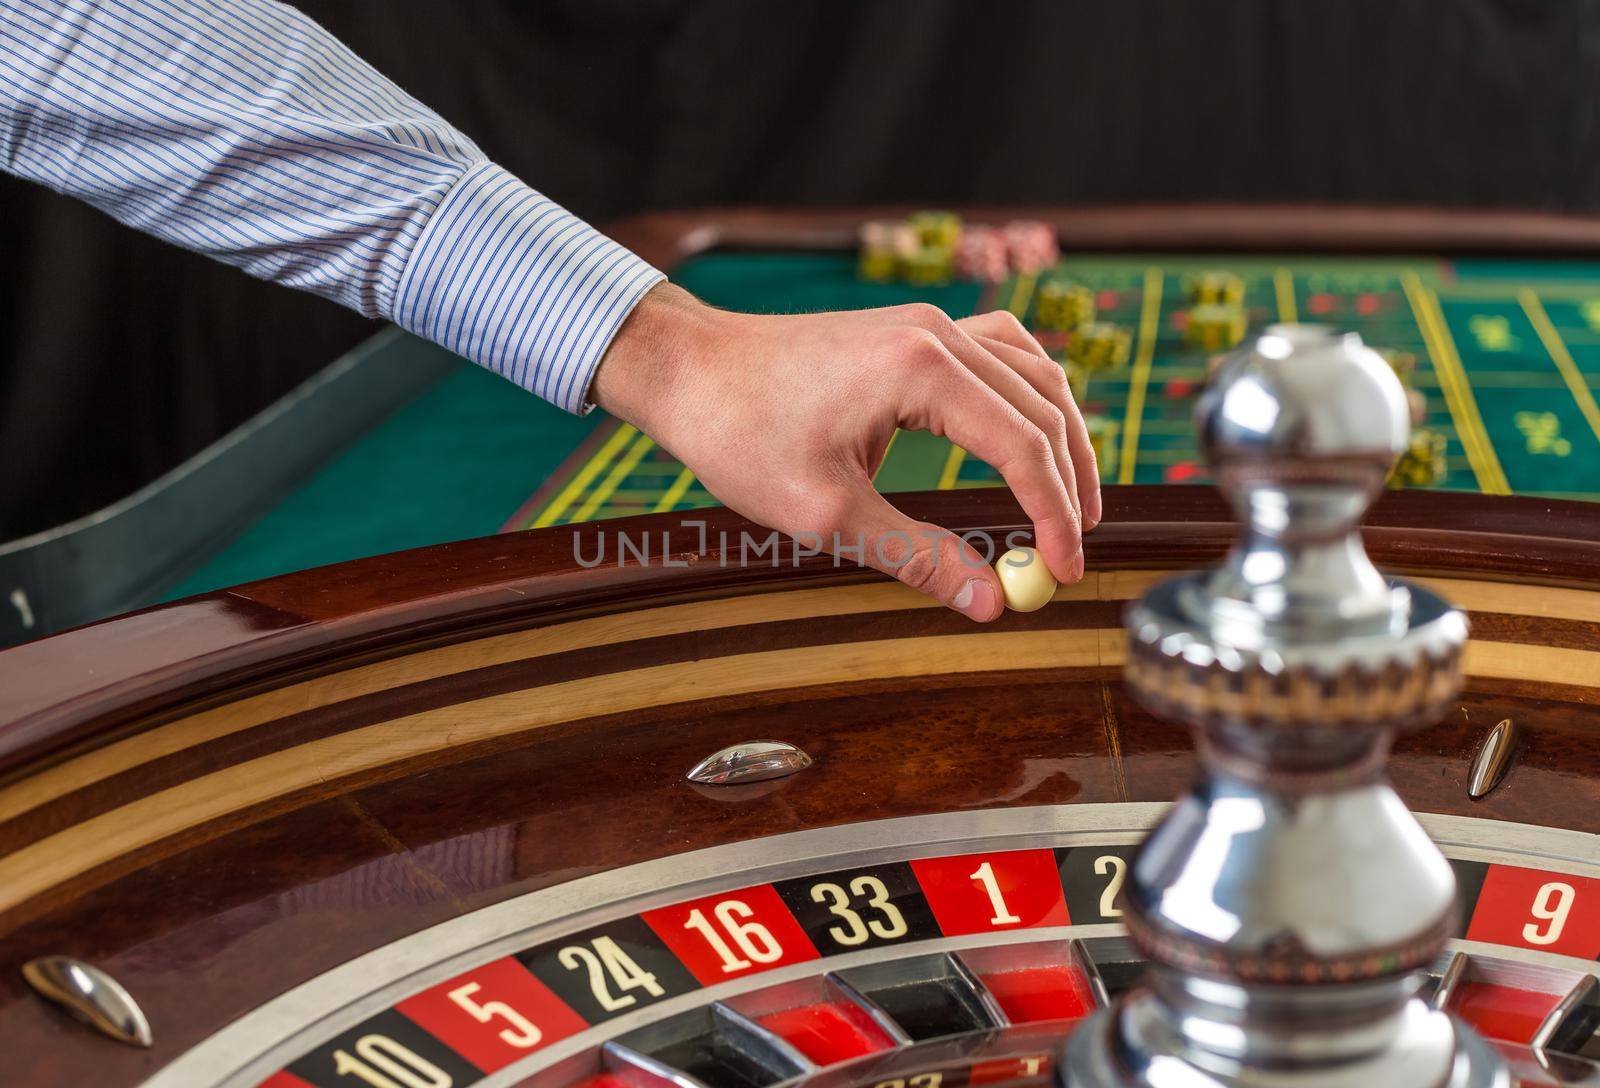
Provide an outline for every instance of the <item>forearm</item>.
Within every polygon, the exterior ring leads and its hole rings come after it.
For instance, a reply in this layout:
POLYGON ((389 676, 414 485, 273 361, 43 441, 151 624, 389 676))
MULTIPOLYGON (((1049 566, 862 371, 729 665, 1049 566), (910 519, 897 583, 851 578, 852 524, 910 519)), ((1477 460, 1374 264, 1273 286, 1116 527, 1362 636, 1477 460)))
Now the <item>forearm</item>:
POLYGON ((270 0, 126 2, 122 0, 0 0, 0 166, 90 202, 125 223, 274 281, 323 294, 371 316, 392 319, 571 409, 580 405, 601 353, 637 298, 661 277, 653 269, 497 167, 466 137, 373 70, 304 15, 270 0))

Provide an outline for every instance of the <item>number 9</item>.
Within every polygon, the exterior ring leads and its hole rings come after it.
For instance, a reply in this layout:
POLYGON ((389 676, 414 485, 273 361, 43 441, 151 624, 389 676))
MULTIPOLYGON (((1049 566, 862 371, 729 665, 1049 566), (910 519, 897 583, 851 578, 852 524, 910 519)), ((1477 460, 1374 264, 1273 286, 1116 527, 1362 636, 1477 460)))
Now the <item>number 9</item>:
POLYGON ((1530 944, 1544 946, 1554 944, 1559 940, 1569 917, 1576 895, 1575 889, 1569 883, 1553 882, 1542 886, 1536 894, 1531 909, 1533 917, 1548 923, 1543 929, 1535 923, 1528 923, 1523 927, 1522 936, 1530 944))

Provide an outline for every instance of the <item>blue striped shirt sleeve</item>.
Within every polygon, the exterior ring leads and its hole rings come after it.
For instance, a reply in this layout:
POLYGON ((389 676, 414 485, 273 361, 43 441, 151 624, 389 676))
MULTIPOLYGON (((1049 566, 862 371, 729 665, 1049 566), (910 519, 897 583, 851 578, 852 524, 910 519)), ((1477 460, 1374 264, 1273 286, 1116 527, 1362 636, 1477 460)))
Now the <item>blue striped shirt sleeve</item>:
POLYGON ((655 268, 488 160, 472 141, 375 71, 303 14, 273 0, 0 0, 0 168, 88 201, 122 222, 243 269, 252 275, 320 294, 433 340, 571 411, 583 411, 590 380, 612 337, 639 298, 664 277, 655 268))

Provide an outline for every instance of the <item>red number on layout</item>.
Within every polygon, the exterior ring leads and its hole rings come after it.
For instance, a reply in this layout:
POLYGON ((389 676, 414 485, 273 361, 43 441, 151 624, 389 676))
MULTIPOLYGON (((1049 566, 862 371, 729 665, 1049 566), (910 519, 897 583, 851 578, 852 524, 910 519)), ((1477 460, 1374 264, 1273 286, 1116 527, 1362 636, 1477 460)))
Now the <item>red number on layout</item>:
POLYGON ((1011 929, 1070 924, 1054 856, 1049 850, 1029 850, 914 860, 911 865, 943 933, 948 936, 1011 929))
POLYGON ((435 986, 398 1004, 398 1010, 485 1072, 494 1072, 527 1054, 573 1034, 589 1025, 516 960, 504 957, 435 986))
POLYGON ((701 983, 707 985, 786 964, 818 959, 818 952, 772 886, 763 885, 645 912, 642 917, 701 983))

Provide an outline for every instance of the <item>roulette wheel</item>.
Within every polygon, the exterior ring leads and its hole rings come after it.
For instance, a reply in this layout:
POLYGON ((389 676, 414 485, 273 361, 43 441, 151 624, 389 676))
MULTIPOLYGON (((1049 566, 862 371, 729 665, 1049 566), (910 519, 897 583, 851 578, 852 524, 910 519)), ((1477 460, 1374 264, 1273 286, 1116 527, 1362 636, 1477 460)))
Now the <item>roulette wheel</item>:
MULTIPOLYGON (((1276 325, 1223 365, 1199 404, 1199 435, 1222 488, 1110 488, 1084 581, 981 630, 875 575, 832 566, 722 512, 625 519, 466 542, 249 583, 7 650, 0 748, 0 1052, 17 1084, 603 1088, 961 1088, 966 1085, 1600 1084, 1600 863, 1595 705, 1600 699, 1600 513, 1553 499, 1387 493, 1355 530, 1405 439, 1408 409, 1393 371, 1354 338, 1276 325)), ((907 498, 915 515, 1001 540, 1023 520, 1003 491, 907 498)))

